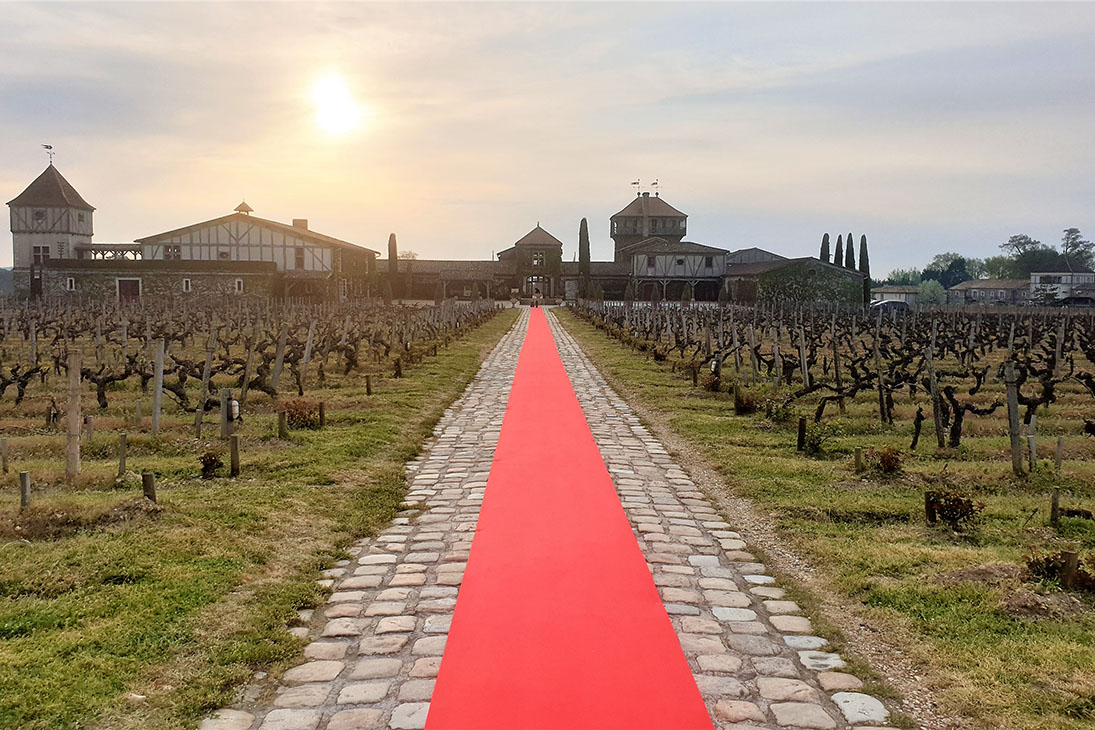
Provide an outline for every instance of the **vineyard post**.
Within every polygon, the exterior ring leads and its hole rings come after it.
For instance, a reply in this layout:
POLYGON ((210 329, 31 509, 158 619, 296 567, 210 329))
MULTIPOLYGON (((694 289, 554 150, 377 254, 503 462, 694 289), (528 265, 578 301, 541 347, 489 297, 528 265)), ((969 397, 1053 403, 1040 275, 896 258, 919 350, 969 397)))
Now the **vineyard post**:
POLYGON ((325 428, 326 424, 326 409, 325 402, 321 401, 319 404, 319 415, 320 429, 325 428))
POLYGON ((142 488, 144 497, 154 503, 157 503, 156 484, 156 479, 154 473, 148 471, 142 472, 142 488))
POLYGON ((89 444, 93 440, 94 432, 94 416, 90 415, 84 417, 86 440, 89 444))
POLYGON ((799 326, 799 350, 801 369, 801 374, 803 379, 804 387, 809 388, 811 384, 810 382, 809 365, 807 358, 807 354, 805 342, 805 332, 804 327, 799 326))
POLYGON ((855 473, 861 473, 864 467, 863 456, 863 448, 858 446, 854 448, 854 467, 855 473))
POLYGON ((1008 361, 1005 365, 1005 379, 1009 426, 1009 432, 1013 474, 1020 477, 1024 474, 1022 464, 1022 449, 1020 435, 1020 424, 1017 380, 1013 361, 1008 361))
POLYGON ((1027 437, 1029 450, 1029 469, 1033 474, 1037 461, 1036 436, 1033 432, 1029 432, 1027 437))
POLYGON ((26 471, 19 472, 20 492, 20 510, 26 509, 30 505, 31 491, 31 485, 30 474, 26 471))
POLYGON ((4 474, 8 473, 9 469, 8 460, 8 442, 7 438, 0 438, 0 465, 4 474))
POLYGON ((751 376, 750 381, 752 385, 755 385, 758 372, 759 369, 756 351, 755 330, 754 326, 750 323, 748 333, 749 337, 751 368, 751 376))
POLYGON ((1063 446, 1064 436, 1058 436, 1055 458, 1055 470, 1059 473, 1062 467, 1063 451, 1063 446))
POLYGON ((802 452, 805 448, 806 434, 806 418, 801 416, 800 416, 798 420, 797 443, 797 450, 802 452))
MULTIPOLYGON (((229 449, 230 455, 230 477, 237 477, 240 473, 239 434, 232 434, 229 441, 230 445, 229 449)), ((284 414, 284 410, 280 413, 284 414)))
POLYGON ((1060 491, 1059 487, 1053 487, 1051 499, 1050 522, 1051 526, 1055 529, 1059 526, 1059 495, 1060 491))
POLYGON ((66 454, 66 479, 72 480, 79 474, 80 466, 80 438, 82 421, 81 417, 80 404, 81 359, 79 351, 75 349, 69 352, 68 373, 67 435, 66 454))
POLYGON ((220 391, 220 416, 221 438, 227 438, 231 435, 232 429, 232 422, 230 418, 230 406, 232 398, 232 389, 223 387, 220 391))
POLYGON ((38 361, 37 330, 37 326, 36 321, 32 320, 30 324, 30 359, 31 367, 36 366, 38 361))
POLYGON ((120 479, 124 477, 126 470, 127 446, 127 434, 123 432, 120 436, 118 456, 119 460, 118 473, 118 478, 120 479))
POLYGON ((287 415, 286 411, 284 408, 278 411, 278 421, 277 425, 278 431, 278 438, 284 440, 288 440, 287 415))
POLYGON ((881 312, 880 310, 878 322, 876 327, 873 345, 873 352, 877 376, 877 388, 880 420, 884 425, 887 421, 886 412, 885 388, 881 360, 879 343, 880 335, 881 312))
POLYGON ((128 327, 129 323, 127 318, 123 318, 122 324, 121 337, 122 361, 123 363, 127 359, 128 341, 128 327))
POLYGON ((1078 560, 1079 556, 1078 552, 1072 551, 1062 551, 1062 555, 1064 562, 1060 575, 1061 581, 1061 586, 1066 589, 1071 589, 1078 569, 1078 560))
POLYGON ((154 369, 152 414, 152 433, 155 438, 159 435, 163 392, 163 377, 165 353, 165 342, 163 338, 156 340, 156 347, 154 369))
POLYGON ((779 350, 779 336, 780 332, 778 328, 772 328, 773 344, 774 374, 774 388, 778 391, 782 383, 783 372, 782 361, 779 350))
MULTIPOLYGON (((1066 328, 1066 323, 1063 317, 1060 322, 1056 339, 1055 350, 1055 356, 1053 376, 1055 378, 1059 377, 1061 367, 1061 363, 1063 355, 1063 343, 1065 338, 1066 328)), ((1046 405, 1048 409, 1048 401, 1046 405)))
POLYGON ((252 330, 252 336, 246 341, 247 353, 239 400, 241 407, 245 403, 249 388, 250 381, 253 370, 254 360, 257 343, 262 327, 261 322, 257 322, 252 330))

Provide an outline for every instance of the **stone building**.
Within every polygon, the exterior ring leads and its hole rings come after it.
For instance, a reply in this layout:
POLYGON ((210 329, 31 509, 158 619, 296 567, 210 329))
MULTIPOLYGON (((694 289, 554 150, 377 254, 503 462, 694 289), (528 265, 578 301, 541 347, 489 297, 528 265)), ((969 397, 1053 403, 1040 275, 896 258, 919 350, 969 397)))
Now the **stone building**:
POLYGON ((52 164, 21 194, 9 202, 13 243, 13 277, 16 297, 60 297, 111 296, 122 299, 232 295, 305 298, 345 298, 365 295, 377 252, 309 229, 307 219, 294 219, 292 226, 253 216, 251 207, 242 202, 231 214, 140 239, 130 244, 93 243, 93 209, 52 164))
POLYGON ((680 243, 686 233, 687 215, 677 210, 660 198, 656 192, 653 198, 648 191, 640 194, 623 209, 610 218, 610 232, 614 243, 616 263, 631 263, 632 254, 628 248, 656 237, 670 244, 680 243))
POLYGON ((1027 305, 1030 300, 1030 281, 1023 279, 982 279, 965 281, 947 290, 947 303, 954 305, 1027 305))

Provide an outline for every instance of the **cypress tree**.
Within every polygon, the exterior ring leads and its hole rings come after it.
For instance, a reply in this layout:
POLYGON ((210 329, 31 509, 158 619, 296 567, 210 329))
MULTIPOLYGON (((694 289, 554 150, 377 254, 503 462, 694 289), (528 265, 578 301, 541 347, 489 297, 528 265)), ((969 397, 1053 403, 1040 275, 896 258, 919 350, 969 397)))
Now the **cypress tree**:
POLYGON ((842 235, 838 235, 838 240, 837 242, 835 256, 832 262, 835 265, 842 266, 844 262, 843 239, 842 235))
POLYGON ((582 218, 580 224, 578 259, 579 286, 581 296, 585 296, 589 286, 589 279, 591 271, 590 256, 590 244, 589 240, 587 220, 582 218))
POLYGON ((824 233, 821 245, 819 260, 829 263, 831 262, 830 239, 828 233, 824 233))
POLYGON ((863 287, 863 298, 864 304, 869 304, 871 288, 870 269, 866 235, 862 235, 860 240, 859 263, 859 271, 864 274, 863 287))
POLYGON ((844 266, 852 271, 856 271, 856 267, 854 251, 854 239, 851 233, 849 233, 846 246, 844 266))
POLYGON ((390 283, 390 289, 391 295, 398 297, 400 294, 398 283, 398 252, 396 235, 392 232, 389 237, 388 246, 388 280, 390 283))

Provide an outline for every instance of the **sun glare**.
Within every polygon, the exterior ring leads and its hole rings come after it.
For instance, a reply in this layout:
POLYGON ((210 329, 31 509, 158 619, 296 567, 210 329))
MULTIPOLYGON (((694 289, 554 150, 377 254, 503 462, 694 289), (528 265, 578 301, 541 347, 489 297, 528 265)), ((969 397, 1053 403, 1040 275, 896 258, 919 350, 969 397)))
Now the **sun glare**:
POLYGON ((352 96, 344 80, 338 75, 329 75, 319 80, 313 90, 313 97, 316 109, 316 119, 320 127, 330 133, 338 134, 345 133, 357 127, 362 119, 362 109, 352 96))

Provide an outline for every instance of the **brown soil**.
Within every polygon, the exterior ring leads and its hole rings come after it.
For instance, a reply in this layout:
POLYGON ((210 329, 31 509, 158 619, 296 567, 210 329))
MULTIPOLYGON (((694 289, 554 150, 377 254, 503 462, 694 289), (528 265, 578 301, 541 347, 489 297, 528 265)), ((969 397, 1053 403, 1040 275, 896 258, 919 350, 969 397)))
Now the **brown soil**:
POLYGON ((975 566, 939 575, 934 578, 935 583, 942 586, 954 586, 966 583, 981 583, 994 586, 1006 583, 1019 583, 1025 570, 1021 566, 1006 564, 987 564, 979 566, 975 566))
POLYGON ((1002 604, 1002 609, 1013 616, 1035 619, 1039 618, 1058 619, 1074 617, 1084 612, 1084 604, 1075 597, 1067 593, 1038 594, 1022 588, 1007 595, 1002 604))
POLYGON ((17 513, 0 515, 0 540, 53 540, 72 535, 82 530, 103 528, 122 525, 129 526, 157 516, 162 510, 161 506, 142 498, 123 502, 106 511, 97 510, 88 512, 32 506, 17 513))

